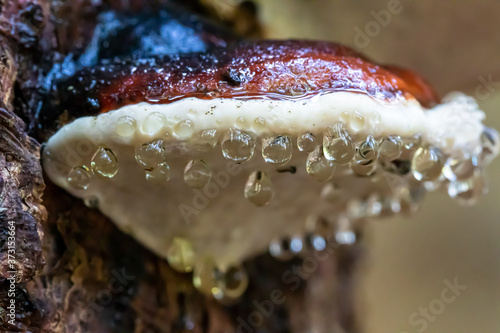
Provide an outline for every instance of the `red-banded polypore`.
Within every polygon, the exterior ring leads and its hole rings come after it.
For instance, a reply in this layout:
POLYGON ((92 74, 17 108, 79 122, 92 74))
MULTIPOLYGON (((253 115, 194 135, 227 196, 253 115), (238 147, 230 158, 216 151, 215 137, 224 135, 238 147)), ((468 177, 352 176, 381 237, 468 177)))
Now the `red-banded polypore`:
POLYGON ((498 152, 497 132, 482 126, 484 114, 471 97, 456 93, 439 100, 423 80, 409 71, 375 64, 345 47, 327 43, 294 41, 248 43, 202 55, 156 59, 141 62, 113 63, 80 72, 59 84, 60 103, 58 107, 57 129, 44 148, 43 163, 47 175, 58 185, 96 207, 120 228, 160 256, 165 257, 175 269, 185 272, 194 270, 193 281, 200 290, 219 298, 238 298, 248 283, 240 262, 269 249, 272 255, 283 258, 309 250, 322 251, 329 243, 348 244, 357 241, 353 226, 367 218, 415 211, 426 191, 444 187, 451 196, 465 203, 474 202, 484 190, 483 169, 498 152))

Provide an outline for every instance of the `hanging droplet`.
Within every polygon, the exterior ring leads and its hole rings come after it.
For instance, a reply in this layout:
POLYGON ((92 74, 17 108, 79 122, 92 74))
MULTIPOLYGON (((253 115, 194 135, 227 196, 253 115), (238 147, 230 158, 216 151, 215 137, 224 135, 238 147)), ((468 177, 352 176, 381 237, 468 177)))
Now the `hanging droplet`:
POLYGON ((216 276, 215 286, 212 290, 212 294, 216 299, 221 300, 233 300, 237 299, 243 295, 247 288, 249 280, 248 275, 245 269, 240 265, 230 267, 224 271, 219 272, 216 276))
POLYGON ((118 161, 116 156, 112 150, 108 148, 100 147, 93 156, 91 160, 91 168, 93 173, 98 176, 105 178, 113 178, 117 174, 118 170, 118 161))
POLYGON ((319 145, 314 151, 309 154, 307 160, 306 164, 306 168, 307 172, 310 176, 318 181, 326 181, 332 178, 335 171, 335 166, 333 162, 326 159, 323 154, 323 150, 319 145))
POLYGON ((317 145, 317 141, 315 136, 311 133, 306 133, 304 134, 299 136, 297 140, 297 146, 299 150, 300 151, 309 152, 313 151, 316 147, 317 145))
POLYGON ((90 196, 83 199, 85 206, 92 209, 97 209, 99 205, 99 201, 97 197, 93 196, 90 196))
POLYGON ((222 146, 222 152, 225 158, 233 162, 237 163, 241 163, 245 162, 249 160, 253 157, 255 151, 255 147, 256 143, 254 138, 250 134, 234 129, 229 129, 224 136, 221 146, 222 146))
POLYGON ((481 147, 482 150, 480 156, 480 160, 484 163, 489 164, 498 154, 500 145, 498 132, 493 129, 485 127, 480 137, 481 147))
POLYGON ((275 239, 270 242, 269 249, 269 253, 275 258, 280 260, 285 261, 289 260, 294 257, 294 255, 291 251, 290 244, 290 239, 286 238, 282 238, 284 239, 275 239))
POLYGON ((144 144, 139 147, 135 148, 135 158, 138 164, 146 170, 151 171, 155 169, 162 163, 166 160, 166 154, 164 142, 163 140, 157 140, 144 144))
POLYGON ((150 171, 146 171, 145 175, 146 181, 147 181, 153 184, 159 185, 163 185, 168 182, 168 181, 170 177, 170 170, 169 165, 165 162, 163 162, 158 165, 154 170, 150 171))
POLYGON ((474 172, 478 166, 477 159, 476 157, 466 158, 455 158, 449 157, 445 164, 442 171, 444 175, 448 180, 452 181, 461 180, 465 180, 473 176, 474 172))
POLYGON ((208 165, 202 160, 190 160, 186 166, 184 172, 184 179, 187 185, 192 188, 201 188, 208 184, 211 178, 212 173, 208 165))
POLYGON ((374 217, 376 217, 380 215, 382 211, 382 201, 379 195, 375 193, 375 194, 370 195, 367 201, 367 216, 374 217))
POLYGON ((323 149, 324 155, 326 159, 334 162, 337 164, 341 165, 349 163, 353 158, 355 154, 355 143, 344 128, 343 123, 337 123, 326 130, 323 140, 323 149))
POLYGON ((86 190, 90 184, 91 178, 91 174, 88 168, 84 166, 78 166, 73 168, 72 168, 68 174, 68 176, 67 180, 70 186, 77 190, 86 190))
POLYGON ((145 117, 145 118, 142 125, 142 131, 146 134, 152 136, 158 133, 164 127, 166 122, 166 117, 162 114, 157 112, 153 112, 149 114, 145 117))
POLYGON ((216 266, 215 262, 210 256, 206 256, 195 265, 193 271, 193 285, 202 293, 209 296, 213 296, 212 290, 217 287, 217 280, 221 274, 220 270, 216 266))
POLYGON ((135 134, 137 127, 137 123, 135 119, 129 116, 122 116, 117 120, 116 125, 116 132, 120 137, 124 137, 125 138, 130 137, 135 134))
POLYGON ((218 131, 215 129, 211 129, 209 130, 205 130, 200 133, 200 143, 203 144, 207 145, 212 148, 213 148, 217 145, 218 141, 218 131))
POLYGON ((299 254, 304 248, 304 239, 302 235, 295 235, 290 238, 290 251, 295 255, 299 254))
POLYGON ((440 176, 443 166, 441 154, 436 148, 430 147, 421 147, 416 151, 411 164, 412 172, 415 178, 420 181, 429 181, 437 179, 440 176))
POLYGON ((367 177, 372 175, 376 172, 377 168, 377 164, 376 163, 368 164, 363 164, 363 162, 352 162, 351 164, 351 168, 354 173, 355 174, 362 177, 367 177))
POLYGON ((186 139, 191 137, 194 131, 194 125, 193 121, 189 120, 183 120, 175 125, 173 129, 174 134, 178 137, 182 139, 186 139))
POLYGON ((347 217, 342 215, 338 218, 336 231, 335 232, 335 239, 338 244, 343 245, 351 245, 355 243, 357 239, 357 237, 353 229, 352 230, 352 225, 350 221, 347 217))
POLYGON ((174 237, 172 242, 167 252, 167 260, 170 266, 175 270, 182 273, 188 273, 192 271, 195 263, 195 254, 193 246, 191 242, 186 239, 178 237, 174 237))
POLYGON ((267 163, 278 164, 282 165, 287 163, 291 159, 292 155, 292 147, 291 138, 288 136, 278 136, 274 137, 268 138, 262 140, 262 155, 264 159, 267 163))
POLYGON ((461 204, 465 206, 471 205, 477 202, 480 197, 487 192, 487 189, 485 181, 481 171, 477 169, 473 177, 467 180, 461 181, 453 181, 448 184, 448 193, 450 197, 455 199, 461 204))
POLYGON ((422 140, 420 136, 418 135, 417 135, 410 137, 406 137, 402 139, 404 149, 409 150, 415 150, 419 148, 422 144, 422 140))
POLYGON ((398 159, 402 153, 403 143, 402 139, 398 136, 394 136, 390 135, 380 140, 379 145, 379 156, 381 160, 386 161, 392 161, 398 159))
POLYGON ((244 193, 245 198, 252 203, 258 207, 266 205, 270 201, 274 195, 273 187, 270 179, 265 172, 257 171, 253 171, 250 175, 245 186, 244 193))
POLYGON ((356 111, 355 113, 350 116, 350 126, 353 130, 357 132, 363 129, 365 125, 366 121, 363 115, 356 111))
POLYGON ((361 142, 357 148, 355 158, 356 162, 362 162, 362 164, 370 164, 374 163, 377 159, 379 154, 378 150, 378 146, 376 141, 372 135, 369 135, 365 141, 361 142))

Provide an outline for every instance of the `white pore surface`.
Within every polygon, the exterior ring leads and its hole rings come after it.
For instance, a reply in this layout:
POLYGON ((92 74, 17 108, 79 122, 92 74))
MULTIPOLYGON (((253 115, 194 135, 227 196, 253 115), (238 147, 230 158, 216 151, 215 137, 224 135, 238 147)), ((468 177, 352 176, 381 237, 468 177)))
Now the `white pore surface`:
POLYGON ((51 180, 75 196, 82 198, 96 197, 99 202, 99 209, 122 230, 159 255, 165 257, 172 237, 181 236, 191 240, 199 254, 211 254, 222 265, 234 263, 264 251, 273 238, 303 233, 305 220, 312 215, 321 215, 333 219, 344 210, 348 202, 374 192, 389 193, 390 189, 386 182, 371 178, 356 178, 346 168, 338 168, 332 182, 343 194, 333 203, 319 197, 324 184, 311 179, 305 169, 307 154, 299 151, 295 145, 297 136, 306 132, 315 134, 321 144, 322 130, 337 122, 344 122, 348 131, 358 140, 372 133, 377 139, 387 135, 411 136, 420 133, 424 142, 439 147, 446 155, 471 152, 478 146, 484 115, 477 107, 473 99, 459 94, 450 95, 442 104, 430 110, 423 109, 416 100, 404 100, 381 102, 362 94, 346 92, 336 92, 302 100, 242 100, 226 99, 204 100, 190 98, 163 105, 143 103, 127 106, 96 117, 82 117, 61 128, 47 143, 43 158, 44 168, 51 180), (296 174, 276 172, 279 167, 264 163, 258 143, 253 159, 238 166, 224 159, 219 143, 212 151, 200 153, 194 146, 201 130, 217 129, 220 135, 230 128, 237 128, 254 133, 258 136, 289 134, 294 141, 293 159, 286 166, 297 166, 296 174), (91 157, 100 145, 109 148, 117 155, 119 167, 117 175, 111 179, 104 179, 94 176, 88 190, 76 190, 70 187, 67 180, 68 171, 77 166, 90 166, 91 157), (167 161, 171 171, 170 181, 164 185, 154 185, 145 181, 145 172, 135 161, 134 148, 157 138, 166 139, 168 150, 167 161), (256 207, 244 198, 243 189, 249 174, 254 170, 267 171, 274 185, 276 195, 266 207, 256 207), (211 167, 213 174, 211 182, 201 190, 192 190, 183 181, 184 166, 192 159, 203 159, 211 167), (116 132, 117 120, 124 115, 134 118, 137 124, 137 131, 129 137, 121 137, 116 132), (163 114, 166 121, 154 132, 145 132, 142 125, 147 116, 154 112, 163 114), (178 131, 178 124, 189 119, 194 126, 192 133, 178 131))

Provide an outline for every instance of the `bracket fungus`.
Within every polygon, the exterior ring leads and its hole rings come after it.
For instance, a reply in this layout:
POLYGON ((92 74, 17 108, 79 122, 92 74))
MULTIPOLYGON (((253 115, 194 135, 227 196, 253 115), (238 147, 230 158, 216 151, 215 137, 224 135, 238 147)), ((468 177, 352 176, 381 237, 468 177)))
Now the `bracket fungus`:
POLYGON ((248 280, 241 266, 243 260, 267 250, 274 256, 284 259, 305 251, 322 251, 329 241, 347 245, 356 242, 355 226, 368 218, 415 212, 427 191, 445 188, 450 196, 466 204, 473 202, 484 192, 484 168, 498 152, 497 132, 482 125, 484 115, 473 98, 454 92, 441 100, 421 78, 409 71, 376 64, 346 47, 330 43, 298 41, 245 42, 199 54, 157 57, 142 61, 113 61, 81 71, 58 81, 58 104, 43 116, 44 126, 53 131, 43 150, 43 167, 52 181, 110 218, 119 228, 168 261, 179 272, 193 272, 193 282, 198 289, 219 299, 235 299, 245 290, 248 280))

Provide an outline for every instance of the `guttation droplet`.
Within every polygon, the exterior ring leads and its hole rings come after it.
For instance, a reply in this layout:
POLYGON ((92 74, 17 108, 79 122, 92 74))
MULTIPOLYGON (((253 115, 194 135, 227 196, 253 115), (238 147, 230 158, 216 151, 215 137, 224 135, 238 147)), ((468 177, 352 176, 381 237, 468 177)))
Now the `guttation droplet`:
POLYGON ((245 186, 244 193, 245 198, 256 206, 260 207, 265 205, 271 200, 274 195, 273 185, 272 185, 271 181, 266 172, 254 171, 250 175, 245 186))
POLYGON ((240 265, 231 266, 224 270, 219 268, 211 257, 207 256, 195 265, 193 272, 193 285, 201 292, 206 295, 214 297, 219 300, 233 300, 239 298, 245 291, 248 285, 248 276, 244 268, 240 265))
POLYGON ((192 244, 189 240, 179 237, 175 237, 167 251, 167 260, 170 266, 175 270, 182 273, 188 273, 192 271, 195 263, 195 254, 194 249, 192 244))
POLYGON ((191 137, 194 131, 194 125, 193 121, 189 120, 184 120, 178 123, 174 126, 174 134, 178 136, 179 138, 184 139, 191 137))
POLYGON ((122 116, 117 120, 116 125, 116 132, 119 136, 124 137, 129 137, 133 135, 136 131, 137 127, 137 123, 135 119, 129 116, 122 116))
POLYGON ((283 261, 286 261, 291 259, 295 256, 291 250, 290 238, 276 238, 271 241, 269 245, 269 252, 273 257, 283 261))
POLYGON ((211 171, 209 167, 205 161, 201 160, 190 160, 186 166, 184 172, 184 179, 187 185, 192 188, 201 188, 208 184, 211 178, 211 171))
POLYGON ((335 170, 335 166, 332 161, 326 159, 323 154, 323 150, 321 146, 317 146, 317 147, 314 151, 310 153, 307 159, 306 166, 306 171, 310 176, 318 181, 326 181, 333 177, 335 170))
POLYGON ((159 132, 164 126, 166 122, 166 117, 162 114, 158 112, 153 112, 149 114, 148 114, 144 120, 142 126, 142 128, 143 132, 149 135, 153 135, 159 132))
POLYGON ((448 180, 452 181, 461 180, 465 180, 473 176, 474 172, 478 166, 477 157, 463 157, 461 158, 448 158, 443 168, 443 174, 448 180))
POLYGON ((146 176, 146 181, 147 181, 153 184, 160 185, 167 183, 170 177, 170 169, 169 165, 165 162, 163 162, 158 165, 154 170, 150 171, 146 171, 145 178, 146 176))
POLYGON ((304 134, 299 136, 297 140, 297 146, 299 150, 300 151, 309 152, 313 151, 316 147, 317 146, 316 137, 311 133, 306 133, 304 134))
POLYGON ((249 160, 253 157, 255 150, 256 142, 254 138, 249 134, 245 132, 235 129, 229 129, 225 134, 221 144, 222 148, 222 152, 225 158, 233 162, 238 163, 243 163, 249 160))
POLYGON ((356 175, 361 176, 369 176, 373 174, 376 170, 376 162, 378 158, 378 145, 373 136, 371 135, 367 137, 366 141, 361 142, 357 148, 354 160, 351 164, 351 168, 356 175))
POLYGON ((237 299, 243 295, 248 286, 249 279, 246 270, 240 265, 230 267, 224 271, 222 271, 217 275, 215 288, 212 289, 212 293, 215 298, 219 300, 233 300, 237 299))
POLYGON ((431 181, 436 179, 440 176, 443 166, 442 157, 440 152, 436 148, 430 147, 421 147, 416 151, 412 160, 412 164, 411 166, 413 175, 417 180, 422 181, 431 181))
POLYGON ((483 194, 487 192, 487 188, 485 182, 484 177, 479 169, 476 169, 473 176, 466 180, 451 181, 448 185, 448 193, 450 197, 456 199, 460 204, 468 206, 474 204, 483 194))
POLYGON ((91 174, 89 170, 86 166, 78 166, 71 169, 68 175, 67 182, 68 180, 69 185, 75 189, 80 190, 86 190, 88 187, 90 183, 91 179, 91 174))
POLYGON ((117 174, 118 170, 118 161, 116 156, 112 150, 108 148, 100 147, 93 156, 91 160, 91 168, 94 174, 100 177, 105 178, 113 178, 117 174))
POLYGON ((333 161, 337 164, 341 165, 349 163, 353 158, 355 154, 355 143, 348 133, 345 129, 343 123, 337 123, 326 130, 324 135, 323 142, 323 149, 325 158, 331 161, 333 161))
POLYGON ((151 171, 157 168, 161 163, 165 162, 166 158, 165 144, 163 140, 154 140, 154 141, 144 144, 139 147, 135 148, 135 158, 137 162, 140 166, 146 170, 151 171))
POLYGON ((205 130, 200 133, 200 143, 203 144, 207 145, 212 148, 213 148, 217 145, 218 141, 218 133, 216 129, 208 129, 210 130, 205 130))
POLYGON ((395 160, 400 157, 402 153, 403 143, 402 139, 398 136, 390 135, 380 140, 379 145, 379 156, 381 160, 386 161, 391 161, 395 160))
POLYGON ((262 155, 264 159, 267 163, 276 164, 284 164, 288 162, 292 157, 293 150, 292 145, 291 138, 288 136, 278 136, 274 137, 263 139, 262 144, 262 155))

